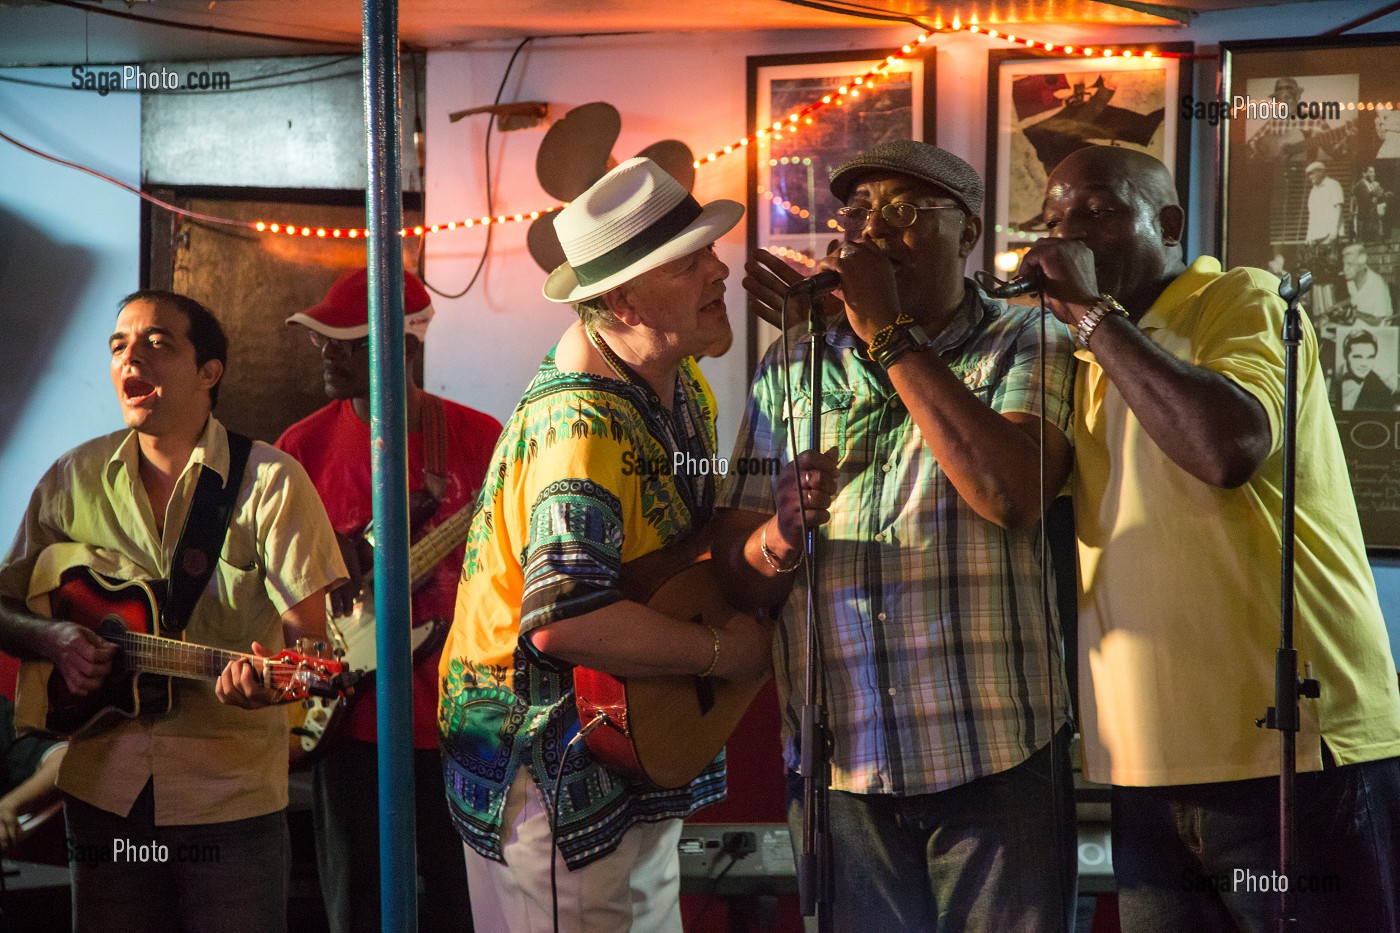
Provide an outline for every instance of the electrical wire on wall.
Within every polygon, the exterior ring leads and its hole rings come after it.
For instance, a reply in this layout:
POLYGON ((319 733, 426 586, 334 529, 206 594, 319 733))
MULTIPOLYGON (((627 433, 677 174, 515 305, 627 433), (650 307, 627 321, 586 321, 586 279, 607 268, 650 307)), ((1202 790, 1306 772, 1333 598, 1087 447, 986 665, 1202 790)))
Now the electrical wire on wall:
MULTIPOLYGON (((461 291, 453 293, 444 292, 425 280, 425 286, 441 297, 449 299, 461 298, 470 292, 477 282, 483 270, 493 242, 494 224, 486 227, 486 237, 482 253, 477 266, 469 282, 461 291)), ((491 174, 491 155, 490 145, 492 132, 496 118, 495 113, 489 114, 483 150, 484 175, 487 203, 487 215, 495 215, 493 188, 491 174)), ((536 37, 524 37, 516 47, 507 64, 493 102, 493 107, 499 106, 509 77, 518 56, 528 43, 536 37)))

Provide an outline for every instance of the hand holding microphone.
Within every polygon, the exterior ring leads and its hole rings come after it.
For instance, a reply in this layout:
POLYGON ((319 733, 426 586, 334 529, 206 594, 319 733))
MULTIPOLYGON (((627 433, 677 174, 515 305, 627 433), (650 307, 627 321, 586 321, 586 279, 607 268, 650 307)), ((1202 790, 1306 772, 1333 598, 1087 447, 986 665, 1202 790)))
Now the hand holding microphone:
MULTIPOLYGON (((1046 307, 1060 320, 1072 328, 1077 327, 1081 319, 1098 300, 1100 294, 1093 254, 1084 243, 1075 239, 1044 237, 1037 241, 1023 257, 1016 278, 1007 283, 996 283, 994 289, 987 289, 989 296, 1003 299, 1036 292, 1044 293, 1046 307)), ((984 279, 979 277, 978 282, 985 288, 984 279)))
MULTIPOLYGON (((841 283, 841 274, 837 269, 827 268, 798 282, 789 289, 788 295, 808 295, 813 296, 831 291, 839 287, 841 283)), ((856 252, 856 248, 850 244, 844 244, 834 254, 840 259, 848 259, 856 252)))
POLYGON ((1043 291, 1043 280, 1037 268, 1024 275, 1019 275, 1006 282, 1001 282, 985 271, 977 271, 973 278, 989 297, 1005 300, 1043 291))
MULTIPOLYGON (((841 303, 829 295, 840 283, 840 273, 830 269, 824 269, 810 277, 802 277, 802 273, 765 249, 758 249, 743 265, 743 288, 753 300, 752 307, 760 318, 779 329, 783 329, 783 304, 787 302, 787 327, 808 319, 808 309, 813 301, 823 301, 823 313, 827 319, 840 312, 841 303)), ((837 244, 833 241, 828 249, 835 249, 837 244)))

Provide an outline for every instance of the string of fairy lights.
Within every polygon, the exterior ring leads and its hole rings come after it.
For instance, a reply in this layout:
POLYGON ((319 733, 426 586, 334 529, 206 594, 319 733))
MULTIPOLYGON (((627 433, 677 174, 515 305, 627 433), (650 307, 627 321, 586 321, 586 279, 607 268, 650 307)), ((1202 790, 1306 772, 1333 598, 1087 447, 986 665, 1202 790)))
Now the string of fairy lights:
MULTIPOLYGON (((692 161, 696 170, 752 146, 762 147, 795 135, 814 125, 820 113, 879 90, 879 85, 901 71, 897 66, 938 34, 975 34, 1050 54, 1079 59, 1131 59, 1182 58, 1180 53, 1046 42, 980 25, 974 17, 964 24, 956 15, 949 23, 938 22, 910 42, 891 52, 866 72, 743 137, 692 161)), ((259 233, 329 239, 364 239, 370 234, 366 228, 323 227, 281 222, 235 220, 205 216, 157 201, 172 212, 231 226, 245 227, 259 233)), ((510 214, 490 215, 402 228, 398 235, 403 238, 528 221, 562 209, 566 202, 544 209, 510 214)), ((811 215, 808 210, 761 186, 758 195, 783 210, 804 219, 811 215)), ((1348 102, 1342 108, 1349 111, 1395 110, 1396 101, 1348 102)), ((16 142, 22 148, 48 159, 86 171, 131 190, 137 190, 99 173, 57 158, 16 142)), ((152 200, 146 193, 137 191, 140 196, 152 200)), ((783 164, 794 160, 784 156, 783 164)))

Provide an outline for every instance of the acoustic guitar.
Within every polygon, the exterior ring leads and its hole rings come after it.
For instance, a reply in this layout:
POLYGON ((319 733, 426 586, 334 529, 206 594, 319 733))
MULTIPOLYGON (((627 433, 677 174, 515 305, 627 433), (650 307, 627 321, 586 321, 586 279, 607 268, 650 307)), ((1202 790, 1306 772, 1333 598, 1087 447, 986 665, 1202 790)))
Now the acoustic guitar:
MULTIPOLYGON (((592 756, 609 767, 664 789, 682 788, 701 773, 721 751, 770 674, 748 683, 693 676, 679 677, 617 677, 578 666, 573 673, 579 720, 585 726, 604 713, 608 719, 584 738, 592 756)), ((721 595, 713 562, 707 556, 660 584, 645 598, 636 599, 658 612, 699 625, 722 625, 735 611, 721 595)))
MULTIPOLYGON (((260 673, 264 683, 275 687, 284 698, 340 695, 349 685, 344 663, 285 650, 268 659, 152 634, 158 630, 159 599, 148 582, 114 580, 81 565, 63 570, 59 585, 50 595, 50 616, 83 625, 117 647, 110 674, 97 689, 81 697, 72 693, 61 673, 46 662, 27 662, 21 666, 21 683, 32 682, 39 666, 50 669, 44 691, 48 709, 43 714, 16 713, 16 721, 43 722, 55 733, 70 735, 113 714, 131 718, 169 713, 173 704, 173 678, 214 681, 228 664, 237 659, 248 659, 260 673)), ((22 688, 19 705, 31 702, 22 688)))
MULTIPOLYGON (((372 573, 364 578, 362 592, 350 614, 329 618, 327 628, 335 655, 351 670, 355 671, 360 688, 370 682, 377 667, 377 627, 374 608, 372 573)), ((318 751, 325 751, 321 744, 338 732, 351 699, 313 697, 291 711, 290 762, 294 768, 305 766, 318 751)), ((473 513, 470 503, 424 533, 409 549, 410 590, 416 590, 432 576, 438 565, 465 541, 473 513)), ((443 647, 451 619, 430 619, 414 626, 410 631, 411 664, 416 665, 443 647)))

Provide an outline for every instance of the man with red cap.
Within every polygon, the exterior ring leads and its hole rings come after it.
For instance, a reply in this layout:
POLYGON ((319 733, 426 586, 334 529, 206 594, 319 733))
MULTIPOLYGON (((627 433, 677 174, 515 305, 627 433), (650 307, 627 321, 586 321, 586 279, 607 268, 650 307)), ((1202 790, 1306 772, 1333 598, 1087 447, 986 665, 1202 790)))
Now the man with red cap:
MULTIPOLYGON (((319 305, 286 320, 306 328, 312 343, 320 349, 324 389, 331 403, 288 428, 276 444, 303 464, 321 495, 347 562, 352 581, 330 593, 332 617, 344 619, 354 611, 370 561, 364 535, 372 519, 370 463, 367 270, 360 268, 339 278, 319 305)), ((313 781, 318 869, 332 933, 378 929, 380 919, 377 802, 377 729, 375 692, 372 686, 362 690, 345 715, 348 719, 315 763, 313 781)), ((434 310, 422 281, 405 272, 404 300, 410 511, 415 542, 436 527, 470 511, 501 425, 488 415, 424 392, 412 378, 434 310)), ((413 671, 414 738, 418 868, 426 886, 420 927, 434 931, 463 931, 472 928, 462 852, 447 815, 436 728, 438 640, 431 638, 415 652, 413 671)), ((420 627, 451 619, 467 526, 459 519, 462 531, 412 595, 412 624, 420 627)))

